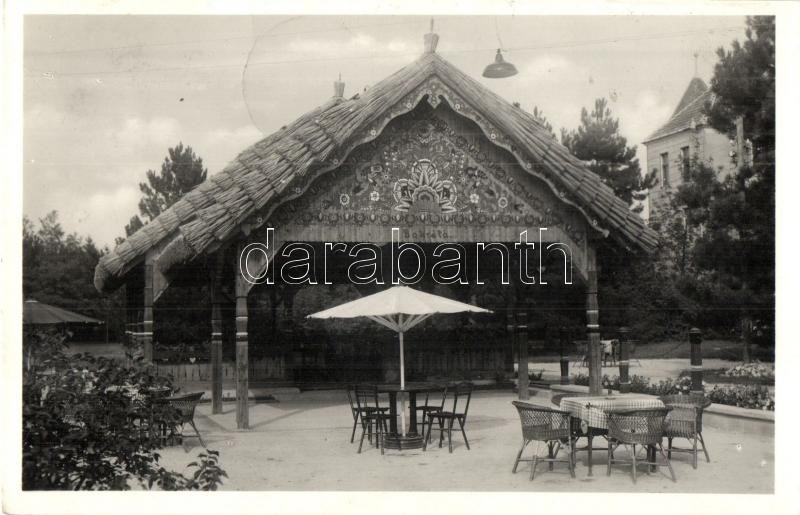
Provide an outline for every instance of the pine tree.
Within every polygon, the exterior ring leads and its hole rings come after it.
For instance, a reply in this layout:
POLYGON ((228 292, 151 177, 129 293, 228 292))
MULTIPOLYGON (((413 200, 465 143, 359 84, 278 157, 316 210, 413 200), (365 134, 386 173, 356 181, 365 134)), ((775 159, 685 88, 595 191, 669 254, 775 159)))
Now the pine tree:
POLYGON ((207 174, 207 169, 203 167, 202 158, 197 157, 190 146, 185 147, 180 142, 176 147, 168 149, 168 155, 162 164, 160 173, 157 174, 154 170, 147 170, 147 183, 140 183, 139 188, 144 195, 139 204, 140 213, 151 221, 178 200, 195 186, 205 181, 207 174))
MULTIPOLYGON (((139 203, 140 214, 146 218, 149 223, 194 187, 204 181, 207 176, 207 169, 203 167, 202 158, 197 157, 190 146, 185 147, 180 142, 176 147, 168 149, 168 155, 162 164, 160 172, 150 170, 146 171, 147 182, 139 183, 139 187, 144 196, 139 203)), ((146 224, 136 213, 125 227, 126 238, 130 236, 146 224)), ((125 240, 117 237, 116 245, 125 240)))
POLYGON ((633 210, 638 213, 643 207, 640 203, 646 196, 646 190, 655 183, 655 175, 651 173, 644 177, 641 174, 638 160, 635 156, 636 150, 634 146, 627 146, 627 141, 619 132, 619 120, 613 117, 606 98, 600 98, 595 101, 594 109, 590 114, 585 107, 581 112, 581 125, 574 131, 561 130, 561 142, 565 146, 607 185, 612 188, 615 194, 630 205, 635 203, 633 210))
POLYGON ((722 288, 726 288, 736 298, 726 302, 726 306, 739 308, 743 338, 743 360, 750 360, 749 341, 754 323, 772 326, 774 314, 775 259, 775 17, 748 17, 745 43, 734 41, 730 50, 717 49, 719 59, 710 85, 715 98, 706 105, 709 123, 717 130, 735 137, 736 121, 741 121, 745 138, 752 142, 753 156, 752 165, 742 166, 732 175, 720 180, 715 174, 702 167, 691 167, 691 181, 679 188, 674 200, 688 211, 687 223, 696 228, 703 228, 693 246, 693 261, 698 268, 712 275, 722 288))

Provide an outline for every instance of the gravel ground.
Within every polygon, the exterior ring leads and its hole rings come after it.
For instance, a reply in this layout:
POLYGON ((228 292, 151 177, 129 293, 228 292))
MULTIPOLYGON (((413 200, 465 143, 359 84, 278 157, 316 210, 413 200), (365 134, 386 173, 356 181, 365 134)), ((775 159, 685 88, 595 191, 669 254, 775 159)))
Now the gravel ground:
MULTIPOLYGON (((642 473, 635 486, 627 469, 615 465, 610 476, 605 473, 605 452, 595 451, 594 477, 587 476, 586 453, 578 453, 577 479, 571 479, 565 465, 559 465, 551 472, 541 465, 533 482, 529 480, 529 464, 522 463, 516 475, 511 470, 521 439, 518 415, 510 403, 515 397, 511 392, 479 391, 473 395, 467 427, 471 450, 466 449, 460 435, 454 438, 454 453, 434 445, 425 452, 387 450, 383 457, 375 447, 366 447, 362 454, 357 454, 357 445, 349 442, 352 420, 344 391, 320 391, 283 395, 277 403, 252 404, 250 408, 250 431, 236 431, 234 403, 225 404, 223 414, 211 415, 211 404, 202 404, 197 409, 196 420, 208 446, 221 452, 221 464, 229 476, 221 490, 246 491, 390 491, 613 492, 724 493, 772 493, 774 481, 774 437, 731 433, 705 425, 704 435, 711 457, 710 464, 700 457, 698 469, 692 469, 688 455, 673 455, 673 464, 678 480, 673 484, 665 468, 649 475, 642 473)), ((194 437, 184 441, 185 450, 178 446, 165 449, 162 454, 165 465, 180 471, 202 449, 194 437)))

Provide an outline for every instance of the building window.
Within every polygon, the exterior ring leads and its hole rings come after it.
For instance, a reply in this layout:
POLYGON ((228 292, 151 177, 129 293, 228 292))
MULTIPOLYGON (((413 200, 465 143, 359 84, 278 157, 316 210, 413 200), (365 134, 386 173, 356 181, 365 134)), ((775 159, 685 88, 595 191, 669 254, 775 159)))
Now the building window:
POLYGON ((691 162, 690 161, 690 153, 689 146, 685 146, 681 148, 681 152, 682 178, 683 182, 688 182, 689 180, 691 162))
POLYGON ((668 153, 660 153, 661 176, 661 180, 662 188, 670 188, 669 179, 669 166, 668 153))

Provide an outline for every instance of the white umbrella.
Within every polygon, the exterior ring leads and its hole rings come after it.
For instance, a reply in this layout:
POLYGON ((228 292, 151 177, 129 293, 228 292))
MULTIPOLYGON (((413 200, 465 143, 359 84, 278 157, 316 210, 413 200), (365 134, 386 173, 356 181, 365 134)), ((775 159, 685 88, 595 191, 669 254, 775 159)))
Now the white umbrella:
MULTIPOLYGON (((400 357, 400 388, 405 389, 404 364, 404 333, 435 313, 448 313, 469 312, 490 313, 489 310, 410 288, 406 286, 397 286, 308 316, 308 318, 328 319, 333 318, 352 318, 364 316, 390 329, 399 333, 400 357)), ((405 400, 403 399, 401 413, 401 430, 405 437, 405 400)))

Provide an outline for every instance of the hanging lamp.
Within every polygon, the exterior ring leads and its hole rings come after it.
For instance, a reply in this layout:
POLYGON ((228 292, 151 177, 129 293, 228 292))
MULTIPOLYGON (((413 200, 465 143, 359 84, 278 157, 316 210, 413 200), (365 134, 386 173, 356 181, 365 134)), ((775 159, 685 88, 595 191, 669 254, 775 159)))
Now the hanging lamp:
POLYGON ((502 41, 500 40, 499 31, 497 24, 497 19, 495 18, 496 35, 498 40, 499 47, 496 54, 494 62, 486 66, 482 75, 487 78, 506 78, 517 74, 518 72, 515 66, 511 63, 504 60, 502 53, 502 41))
POLYGON ((518 72, 516 68, 512 63, 505 61, 500 48, 498 48, 497 53, 495 57, 495 61, 486 66, 482 75, 487 78, 506 78, 517 74, 518 72))

